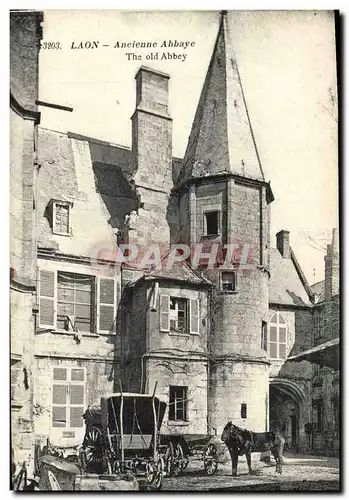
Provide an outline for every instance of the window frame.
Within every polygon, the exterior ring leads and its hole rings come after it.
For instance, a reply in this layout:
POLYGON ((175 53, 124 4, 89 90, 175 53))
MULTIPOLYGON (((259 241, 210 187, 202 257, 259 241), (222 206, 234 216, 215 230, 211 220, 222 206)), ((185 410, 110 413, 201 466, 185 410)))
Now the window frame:
POLYGON ((169 407, 168 420, 171 422, 178 422, 180 423, 189 421, 188 416, 188 386, 179 386, 169 385, 169 407), (183 402, 183 408, 178 409, 177 404, 178 404, 178 400, 183 402), (179 418, 177 412, 181 411, 183 413, 180 416, 185 418, 179 418), (171 401, 172 397, 172 390, 174 393, 174 401, 171 401), (182 391, 181 398, 178 395, 179 391, 182 391))
POLYGON ((170 296, 169 315, 169 321, 170 327, 169 332, 172 334, 177 334, 181 335, 190 333, 189 332, 190 312, 190 302, 188 298, 182 297, 170 296), (179 310, 178 308, 172 309, 171 306, 171 301, 176 301, 177 303, 184 302, 185 307, 184 308, 184 325, 183 330, 179 330, 178 327, 178 314, 179 310), (171 316, 171 311, 173 311, 174 309, 177 313, 177 319, 173 319, 171 316), (177 329, 175 329, 171 327, 171 322, 173 321, 177 321, 177 329))
POLYGON ((72 203, 67 201, 54 200, 53 202, 52 200, 52 233, 56 235, 63 236, 71 236, 71 211, 72 203), (67 232, 64 232, 57 230, 56 221, 56 216, 57 206, 61 206, 67 208, 68 214, 68 228, 67 232))
POLYGON ((261 349, 265 351, 266 352, 268 352, 268 344, 269 346, 268 337, 268 324, 266 321, 262 321, 261 324, 261 349))
POLYGON ((220 270, 220 292, 223 293, 227 294, 232 293, 237 293, 237 274, 236 270, 232 269, 227 269, 223 270, 220 270), (230 290, 226 289, 224 289, 224 283, 228 283, 223 281, 223 275, 225 274, 232 274, 234 278, 233 279, 234 289, 230 290))
MULTIPOLYGON (((45 266, 41 267, 37 266, 37 284, 38 294, 37 298, 38 312, 38 320, 37 333, 43 330, 48 330, 54 333, 73 334, 77 333, 71 326, 63 329, 58 327, 58 277, 60 273, 64 273, 74 275, 91 279, 91 305, 90 309, 91 321, 90 320, 91 330, 83 330, 79 327, 77 332, 88 336, 111 335, 116 335, 116 329, 117 295, 117 281, 115 277, 105 276, 100 276, 93 274, 81 272, 81 273, 69 270, 67 271, 60 269, 50 269, 45 266), (101 302, 100 289, 100 281, 104 279, 113 281, 113 304, 101 302), (102 330, 100 323, 101 306, 112 308, 114 318, 112 326, 110 330, 102 330), (52 325, 41 322, 41 300, 51 300, 53 311, 53 320, 52 325), (53 289, 54 293, 52 297, 45 294, 45 290, 41 290, 41 272, 53 273, 53 289)), ((75 325, 75 317, 74 319, 74 327, 75 325)))
POLYGON ((75 433, 84 430, 84 423, 81 416, 82 426, 71 427, 71 409, 81 407, 83 413, 87 405, 87 386, 86 367, 74 366, 56 365, 52 367, 52 381, 51 385, 52 389, 51 406, 51 412, 50 419, 51 423, 50 427, 54 433, 73 432, 75 433), (66 413, 66 426, 54 426, 53 411, 54 407, 65 407, 66 413), (83 386, 83 403, 79 404, 71 403, 70 399, 71 397, 71 385, 76 386, 83 386), (66 403, 54 403, 54 386, 66 386, 66 403), (66 370, 66 380, 54 379, 54 370, 58 368, 66 370), (76 380, 72 381, 72 370, 82 370, 84 374, 83 381, 76 380))
MULTIPOLYGON (((74 302, 59 300, 58 296, 59 294, 59 277, 63 278, 62 273, 89 278, 91 285, 90 291, 90 295, 91 295, 89 304, 90 308, 90 320, 91 330, 84 330, 78 327, 78 331, 85 333, 94 333, 96 330, 96 308, 97 304, 96 289, 96 279, 93 275, 89 275, 74 273, 70 273, 63 271, 56 271, 56 313, 56 326, 58 330, 63 331, 71 331, 68 324, 68 329, 64 328, 58 328, 59 316, 69 316, 67 315, 59 315, 59 304, 69 304, 73 306, 75 314, 76 309, 76 305, 86 305, 88 303, 76 302, 76 288, 71 288, 74 292, 74 302)), ((73 315, 74 321, 74 326, 76 326, 76 314, 73 315)), ((76 280, 74 283, 76 286, 76 280)))
POLYGON ((271 316, 268 323, 268 354, 270 359, 274 360, 278 360, 285 361, 287 358, 287 347, 288 343, 287 340, 288 330, 288 326, 287 321, 284 315, 279 311, 275 311, 271 316), (277 357, 272 357, 270 350, 271 344, 276 344, 277 353, 277 357), (280 327, 285 329, 285 341, 280 342, 280 327), (273 327, 276 328, 276 340, 271 340, 271 333, 270 329, 273 327), (285 345, 285 357, 280 357, 280 345, 285 345), (284 322, 279 321, 279 315, 284 319, 284 322), (277 321, 272 321, 275 316, 277 317, 277 321))
POLYGON ((219 236, 221 233, 221 211, 218 209, 212 208, 208 208, 203 211, 203 220, 204 236, 208 237, 219 236), (215 233, 208 233, 207 214, 211 214, 216 212, 217 216, 217 232, 215 233))

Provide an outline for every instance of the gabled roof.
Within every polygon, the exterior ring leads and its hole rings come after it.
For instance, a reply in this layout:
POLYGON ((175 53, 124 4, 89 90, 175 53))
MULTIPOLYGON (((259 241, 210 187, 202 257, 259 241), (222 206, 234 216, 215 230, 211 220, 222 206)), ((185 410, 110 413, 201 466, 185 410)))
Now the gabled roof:
POLYGON ((197 108, 179 178, 178 185, 182 184, 191 178, 202 177, 227 173, 264 181, 264 177, 255 141, 235 55, 230 37, 227 15, 223 13, 221 16, 219 29, 212 56, 197 108))
POLYGON ((204 286, 212 286, 212 282, 193 268, 185 261, 181 262, 177 262, 172 265, 168 265, 168 258, 169 254, 164 256, 158 269, 154 268, 145 270, 142 276, 127 284, 127 288, 132 288, 142 281, 149 281, 162 280, 186 283, 191 285, 204 286))
POLYGON ((145 280, 154 279, 161 279, 175 281, 180 281, 186 283, 200 285, 204 285, 208 286, 212 285, 212 282, 195 270, 186 262, 175 263, 171 268, 167 268, 167 257, 162 261, 162 265, 161 269, 155 269, 145 274, 145 280))
POLYGON ((312 306, 313 295, 310 287, 292 251, 290 258, 283 258, 278 249, 270 248, 270 269, 269 292, 269 303, 290 306, 312 306))

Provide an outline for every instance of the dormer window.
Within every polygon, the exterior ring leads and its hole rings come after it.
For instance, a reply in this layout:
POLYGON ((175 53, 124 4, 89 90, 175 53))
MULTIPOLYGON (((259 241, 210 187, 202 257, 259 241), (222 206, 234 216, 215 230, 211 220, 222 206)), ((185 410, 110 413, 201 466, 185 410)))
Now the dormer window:
POLYGON ((49 205, 52 231, 54 234, 61 235, 71 235, 71 212, 72 202, 67 201, 55 200, 51 200, 49 205))

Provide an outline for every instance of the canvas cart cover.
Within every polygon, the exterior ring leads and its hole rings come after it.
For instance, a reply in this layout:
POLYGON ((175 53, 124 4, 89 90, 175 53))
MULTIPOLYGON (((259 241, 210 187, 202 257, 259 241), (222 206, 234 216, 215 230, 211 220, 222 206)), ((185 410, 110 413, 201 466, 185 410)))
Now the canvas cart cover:
MULTIPOLYGON (((105 398, 101 398, 102 420, 103 427, 109 426, 110 432, 120 432, 120 420, 121 400, 123 405, 122 415, 123 417, 123 434, 147 434, 149 435, 154 433, 154 419, 152 402, 153 396, 141 394, 125 393, 121 398, 121 394, 117 393, 105 398), (115 427, 115 420, 117 424, 115 427)), ((166 403, 154 396, 154 403, 157 422, 157 431, 161 431, 160 430, 166 407, 166 403)))

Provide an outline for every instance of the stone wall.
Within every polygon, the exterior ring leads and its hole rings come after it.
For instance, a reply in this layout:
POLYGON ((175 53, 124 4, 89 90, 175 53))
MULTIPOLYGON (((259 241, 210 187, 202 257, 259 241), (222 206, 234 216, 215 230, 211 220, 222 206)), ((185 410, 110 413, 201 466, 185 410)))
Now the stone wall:
POLYGON ((41 33, 42 12, 17 12, 11 11, 10 16, 10 90, 11 94, 10 125, 10 254, 11 278, 10 289, 11 368, 11 445, 14 451, 14 462, 19 463, 26 461, 30 475, 33 464, 33 419, 32 408, 33 386, 33 338, 35 326, 35 318, 33 314, 35 287, 36 233, 35 221, 36 197, 36 128, 40 118, 36 102, 38 91, 38 56, 41 33))

